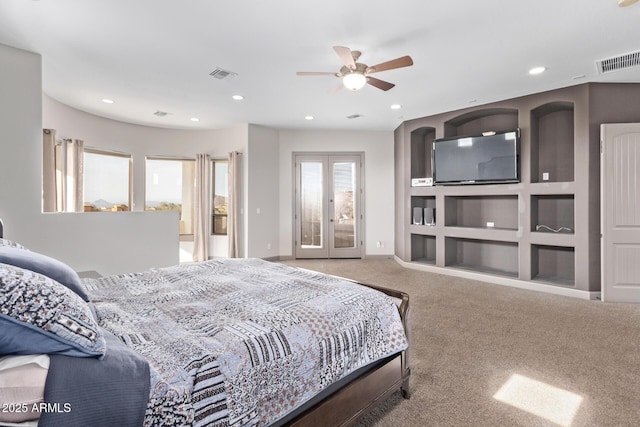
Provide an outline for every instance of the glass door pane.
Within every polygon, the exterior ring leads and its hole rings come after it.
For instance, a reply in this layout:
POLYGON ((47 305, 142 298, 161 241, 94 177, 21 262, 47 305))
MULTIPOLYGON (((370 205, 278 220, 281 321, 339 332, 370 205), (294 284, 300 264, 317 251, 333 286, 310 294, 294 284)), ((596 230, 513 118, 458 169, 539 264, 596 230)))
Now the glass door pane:
POLYGON ((356 220, 355 215, 356 209, 357 197, 354 197, 356 189, 356 166, 354 162, 335 162, 333 165, 333 190, 334 212, 334 219, 333 240, 335 248, 355 248, 357 239, 356 232, 356 220))
POLYGON ((324 244, 323 189, 323 162, 301 162, 300 167, 300 230, 301 246, 308 249, 313 248, 323 248, 324 244))

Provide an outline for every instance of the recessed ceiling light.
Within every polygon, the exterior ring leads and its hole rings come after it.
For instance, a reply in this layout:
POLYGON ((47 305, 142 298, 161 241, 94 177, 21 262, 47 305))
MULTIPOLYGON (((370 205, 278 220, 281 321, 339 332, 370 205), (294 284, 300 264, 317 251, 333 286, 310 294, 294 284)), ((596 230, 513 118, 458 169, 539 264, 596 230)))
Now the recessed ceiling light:
POLYGON ((113 104, 115 102, 112 99, 104 98, 103 97, 102 102, 109 104, 113 104))
POLYGON ((392 104, 390 107, 391 109, 396 110, 400 109, 403 107, 399 104, 392 104))
POLYGON ((546 67, 538 66, 540 67, 535 67, 530 69, 529 72, 530 75, 537 75, 542 73, 546 71, 546 67))
POLYGON ((234 95, 231 97, 235 100, 242 100, 245 98, 241 95, 234 95))
POLYGON ((314 118, 314 116, 308 115, 306 117, 305 115, 305 120, 313 120, 314 118))
POLYGON ((199 122, 199 118, 193 117, 189 119, 193 122, 199 122))

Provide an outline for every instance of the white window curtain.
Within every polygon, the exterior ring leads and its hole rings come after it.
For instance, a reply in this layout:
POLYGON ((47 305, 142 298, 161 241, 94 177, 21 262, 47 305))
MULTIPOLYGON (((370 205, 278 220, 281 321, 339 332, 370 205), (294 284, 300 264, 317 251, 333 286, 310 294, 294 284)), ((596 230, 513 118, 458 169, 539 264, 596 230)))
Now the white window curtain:
POLYGON ((68 139, 56 140, 54 129, 43 129, 43 212, 83 212, 84 141, 76 139, 68 139))
POLYGON ((76 139, 65 139, 63 142, 63 158, 66 158, 66 168, 65 172, 66 182, 66 212, 82 212, 84 203, 83 198, 84 154, 84 141, 76 139))
POLYGON ((43 129, 43 212, 57 212, 58 210, 57 174, 56 161, 55 130, 51 129, 43 129))
POLYGON ((229 153, 228 160, 228 207, 227 228, 228 240, 229 244, 228 249, 228 256, 231 258, 239 258, 238 233, 239 211, 238 204, 239 186, 238 182, 239 178, 239 159, 240 153, 234 151, 229 153))
POLYGON ((211 215, 210 203, 211 193, 210 182, 211 184, 210 168, 211 162, 209 154, 197 154, 196 159, 195 182, 194 209, 194 240, 193 261, 206 261, 209 257, 209 242, 211 215))

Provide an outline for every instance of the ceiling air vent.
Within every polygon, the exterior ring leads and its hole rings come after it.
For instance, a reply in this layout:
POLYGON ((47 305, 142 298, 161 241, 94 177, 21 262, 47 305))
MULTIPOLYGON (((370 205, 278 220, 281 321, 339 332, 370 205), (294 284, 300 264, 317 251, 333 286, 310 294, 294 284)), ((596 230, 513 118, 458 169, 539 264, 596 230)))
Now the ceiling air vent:
POLYGON ((164 117, 171 113, 158 110, 159 111, 154 112, 153 114, 159 117, 164 117))
POLYGON ((230 79, 236 76, 238 74, 227 70, 225 70, 219 67, 217 67, 209 74, 215 78, 220 80, 225 79, 230 79))
POLYGON ((362 115, 360 114, 353 114, 345 117, 348 119, 356 119, 362 117, 362 115))
POLYGON ((639 66, 640 64, 640 51, 622 55, 614 57, 596 61, 597 70, 599 74, 601 74, 619 70, 639 66))

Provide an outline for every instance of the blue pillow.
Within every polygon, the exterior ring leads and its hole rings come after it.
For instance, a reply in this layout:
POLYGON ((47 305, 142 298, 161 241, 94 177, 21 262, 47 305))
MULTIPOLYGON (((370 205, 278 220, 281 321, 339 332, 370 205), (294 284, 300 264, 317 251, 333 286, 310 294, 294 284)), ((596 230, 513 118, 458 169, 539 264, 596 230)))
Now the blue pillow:
POLYGON ((0 263, 0 332, 0 355, 49 354, 58 354, 75 357, 94 357, 103 358, 106 351, 106 343, 102 331, 94 319, 87 303, 66 287, 43 275, 11 265, 0 263))
POLYGON ((39 253, 27 250, 20 249, 13 247, 0 247, 0 262, 36 272, 44 275, 54 280, 67 287, 77 294, 87 302, 89 298, 82 286, 78 274, 70 267, 61 261, 39 253))

